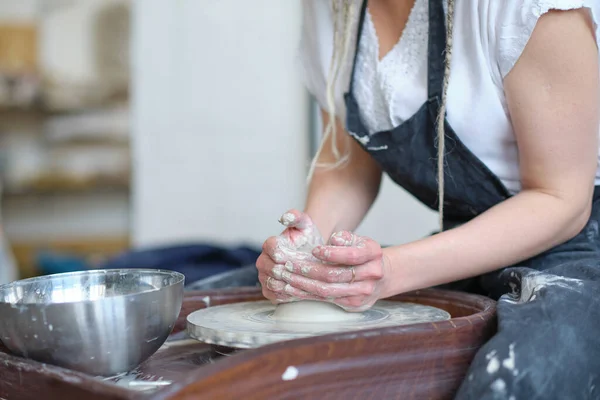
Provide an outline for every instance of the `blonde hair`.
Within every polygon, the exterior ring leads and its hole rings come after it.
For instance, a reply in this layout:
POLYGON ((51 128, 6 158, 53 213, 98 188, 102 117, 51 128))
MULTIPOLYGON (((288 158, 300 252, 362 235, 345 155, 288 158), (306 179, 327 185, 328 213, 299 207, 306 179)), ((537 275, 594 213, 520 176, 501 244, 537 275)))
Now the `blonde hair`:
MULTIPOLYGON (((326 97, 329 116, 329 120, 326 126, 321 144, 311 164, 308 179, 311 180, 316 168, 338 168, 347 162, 350 156, 347 146, 341 153, 337 143, 337 133, 335 94, 339 76, 342 69, 348 61, 352 25, 356 17, 356 3, 352 0, 330 0, 333 13, 333 49, 328 76, 326 90, 326 97), (325 143, 331 137, 333 155, 335 159, 335 163, 317 164, 325 143)), ((437 122, 437 144, 438 200, 439 222, 440 230, 443 230, 444 194, 445 119, 452 50, 454 11, 455 0, 448 0, 446 32, 445 64, 442 97, 437 122)), ((346 135, 345 140, 349 140, 346 135)))

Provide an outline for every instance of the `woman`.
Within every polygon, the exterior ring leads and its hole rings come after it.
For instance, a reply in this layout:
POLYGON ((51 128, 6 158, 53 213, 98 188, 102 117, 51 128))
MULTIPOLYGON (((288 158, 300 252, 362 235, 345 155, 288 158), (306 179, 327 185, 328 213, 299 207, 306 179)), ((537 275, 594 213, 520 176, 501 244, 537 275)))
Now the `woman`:
POLYGON ((276 303, 306 298, 330 301, 350 311, 363 311, 379 299, 407 291, 445 284, 498 299, 498 333, 479 351, 457 396, 462 399, 600 398, 600 170, 598 166, 600 119, 600 71, 598 49, 600 38, 600 6, 598 0, 447 0, 374 0, 367 3, 359 0, 304 0, 305 19, 301 55, 307 86, 320 103, 327 128, 311 180, 305 212, 292 210, 283 216, 284 234, 267 240, 257 264, 264 295, 276 303), (383 248, 373 240, 352 234, 377 196, 383 172, 426 205, 440 212, 442 232, 412 243, 383 248))

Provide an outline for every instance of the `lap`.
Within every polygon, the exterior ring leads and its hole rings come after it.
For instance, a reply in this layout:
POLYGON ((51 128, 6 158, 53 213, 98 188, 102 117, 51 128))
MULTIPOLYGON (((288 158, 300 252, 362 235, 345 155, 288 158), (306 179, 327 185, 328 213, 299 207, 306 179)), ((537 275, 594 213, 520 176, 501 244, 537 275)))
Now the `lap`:
POLYGON ((553 399, 600 399, 600 258, 595 254, 585 254, 580 252, 569 257, 550 257, 543 264, 546 268, 539 270, 528 267, 513 267, 482 278, 482 287, 499 293, 504 291, 498 302, 498 332, 477 354, 458 393, 457 399, 532 399, 536 398, 553 399))

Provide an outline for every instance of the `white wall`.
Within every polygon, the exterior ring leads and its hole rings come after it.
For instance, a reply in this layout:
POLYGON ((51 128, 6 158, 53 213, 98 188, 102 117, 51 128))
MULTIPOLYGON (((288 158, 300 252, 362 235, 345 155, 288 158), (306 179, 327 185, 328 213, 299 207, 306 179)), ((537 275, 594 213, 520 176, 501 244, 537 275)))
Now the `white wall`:
POLYGON ((21 23, 27 23, 35 21, 37 9, 37 0, 0 0, 0 22, 21 23))
POLYGON ((259 242, 279 230, 277 219, 288 207, 302 207, 308 150, 308 101, 294 68, 294 56, 299 33, 301 10, 299 1, 264 0, 245 1, 235 0, 137 0, 134 9, 134 96, 133 117, 135 170, 134 223, 134 241, 139 244, 188 240, 208 240, 220 242, 259 242))
MULTIPOLYGON (((140 245, 189 240, 204 240, 226 243, 247 242, 258 245, 267 237, 280 231, 277 219, 287 208, 303 206, 311 124, 307 97, 294 66, 301 16, 301 1, 261 0, 181 0, 173 3, 160 0, 136 0, 134 9, 133 66, 134 92, 134 152, 135 158, 134 241, 140 245)), ((425 235, 435 228, 436 215, 426 210, 403 191, 386 180, 381 197, 359 231, 387 244, 402 243, 425 235)))

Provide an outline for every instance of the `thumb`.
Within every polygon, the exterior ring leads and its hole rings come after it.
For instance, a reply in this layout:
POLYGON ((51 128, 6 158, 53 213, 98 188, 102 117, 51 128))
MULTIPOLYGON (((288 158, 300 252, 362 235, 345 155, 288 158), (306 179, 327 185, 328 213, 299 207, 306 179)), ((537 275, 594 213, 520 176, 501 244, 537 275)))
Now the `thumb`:
POLYGON ((283 214, 279 220, 279 222, 287 228, 294 228, 302 232, 303 235, 321 239, 321 235, 317 227, 312 220, 309 215, 298 210, 292 209, 283 214))
POLYGON ((279 222, 283 225, 288 228, 294 228, 302 230, 309 228, 314 225, 310 217, 306 214, 302 212, 295 209, 291 209, 285 213, 280 217, 279 222))
POLYGON ((335 233, 330 237, 329 244, 336 246, 352 247, 364 242, 364 238, 349 231, 340 231, 335 233))

